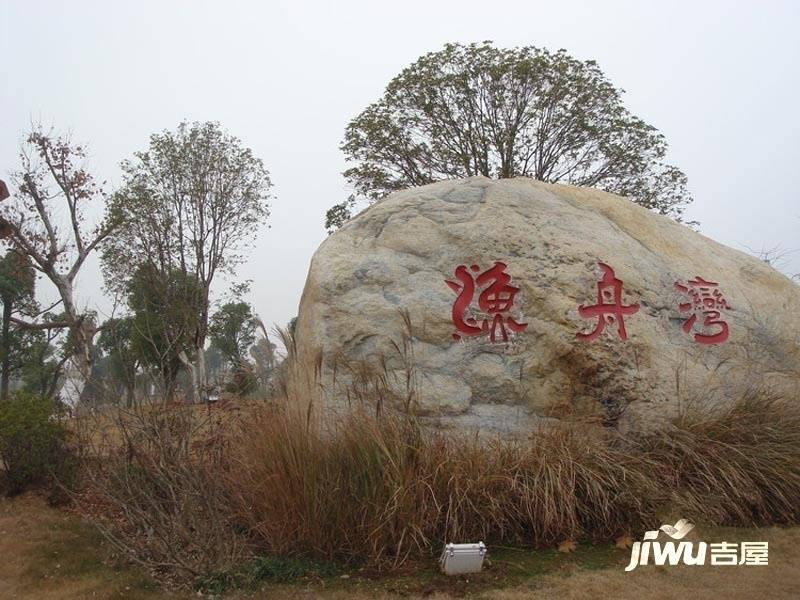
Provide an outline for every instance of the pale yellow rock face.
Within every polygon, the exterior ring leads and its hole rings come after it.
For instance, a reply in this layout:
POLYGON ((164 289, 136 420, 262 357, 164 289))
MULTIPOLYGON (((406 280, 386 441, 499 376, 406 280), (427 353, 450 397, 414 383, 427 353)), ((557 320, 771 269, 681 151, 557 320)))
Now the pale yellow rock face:
MULTIPOLYGON (((734 399, 752 388, 765 386, 800 400, 800 287, 762 261, 708 239, 685 226, 636 205, 626 199, 596 190, 548 184, 528 179, 498 180, 474 178, 439 183, 395 193, 359 214, 321 245, 312 261, 300 307, 297 334, 299 363, 311 371, 320 354, 325 358, 322 379, 332 381, 333 356, 379 365, 398 402, 410 386, 416 410, 452 427, 524 433, 543 418, 575 418, 601 421, 621 428, 645 426, 693 405, 714 405, 734 399), (447 284, 458 265, 479 265, 482 272, 497 261, 505 263, 513 285, 520 288, 510 314, 528 326, 508 343, 491 343, 486 335, 455 340, 451 311, 457 295, 447 284), (693 333, 715 333, 719 328, 700 329, 703 314, 690 334, 681 329, 686 316, 678 308, 687 299, 673 285, 698 277, 717 283, 730 308, 721 313, 730 330, 727 343, 703 346, 694 340, 693 333), (593 342, 578 341, 575 333, 593 331, 597 320, 579 317, 578 305, 594 305, 601 273, 598 262, 607 263, 624 283, 623 303, 641 305, 638 312, 625 318, 627 341, 621 340, 613 323, 593 342), (402 344, 403 310, 412 321, 414 370, 409 386, 397 346, 402 344)), ((323 402, 341 405, 347 374, 340 368, 335 385, 312 386, 323 402)), ((476 294, 471 314, 480 320, 476 294)))

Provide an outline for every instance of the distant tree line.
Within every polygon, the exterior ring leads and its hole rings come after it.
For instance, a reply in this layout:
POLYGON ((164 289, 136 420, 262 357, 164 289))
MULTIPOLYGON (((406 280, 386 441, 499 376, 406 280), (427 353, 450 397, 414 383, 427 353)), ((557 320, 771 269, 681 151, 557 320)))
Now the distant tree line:
POLYGON ((275 348, 251 306, 241 299, 247 285, 232 285, 232 299, 213 312, 212 286, 222 276, 234 277, 236 268, 245 258, 259 225, 268 219, 271 181, 262 161, 216 123, 181 123, 176 130, 151 135, 149 147, 122 163, 123 184, 111 194, 85 169, 86 150, 69 139, 38 127, 28 135, 20 154, 21 168, 12 175, 16 194, 7 193, 0 204, 0 233, 8 249, 0 262, 0 300, 3 306, 0 393, 6 399, 12 384, 52 398, 68 382, 84 402, 107 401, 110 397, 130 404, 140 395, 157 394, 167 400, 175 397, 182 385, 189 399, 199 402, 224 389, 240 395, 266 389, 276 360, 275 348), (88 256, 99 251, 106 288, 115 300, 115 315, 98 324, 96 313, 77 304, 75 282, 88 256), (37 276, 44 276, 56 290, 59 300, 44 309, 35 301, 37 276), (91 225, 86 216, 96 204, 105 206, 101 222, 91 225), (213 361, 212 374, 207 369, 207 356, 213 361))

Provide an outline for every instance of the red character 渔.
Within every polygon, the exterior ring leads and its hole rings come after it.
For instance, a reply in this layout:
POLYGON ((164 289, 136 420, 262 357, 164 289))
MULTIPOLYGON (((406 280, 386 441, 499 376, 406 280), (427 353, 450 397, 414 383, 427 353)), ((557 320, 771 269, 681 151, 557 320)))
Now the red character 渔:
POLYGON ((527 323, 519 323, 506 314, 513 308, 514 298, 519 291, 518 287, 510 285, 511 278, 505 271, 507 264, 496 261, 491 268, 475 276, 480 270, 479 265, 472 265, 469 269, 463 264, 455 269, 454 276, 458 281, 445 280, 446 284, 458 294, 452 308, 452 320, 457 332, 452 335, 455 340, 460 340, 464 336, 476 336, 488 333, 491 342, 495 342, 499 334, 503 342, 507 342, 509 338, 507 329, 517 333, 525 330, 527 323), (478 299, 478 309, 487 315, 479 322, 475 317, 468 314, 477 288, 481 290, 478 299))
POLYGON ((723 309, 729 309, 730 307, 721 292, 718 283, 705 280, 698 276, 684 284, 675 282, 675 289, 688 296, 689 302, 679 303, 679 308, 682 313, 691 313, 681 326, 684 332, 690 333, 695 325, 699 312, 704 318, 701 326, 705 332, 694 333, 694 339, 697 343, 705 345, 725 343, 729 336, 729 328, 727 323, 721 318, 723 309), (707 331, 712 328, 717 330, 712 333, 707 331))
POLYGON ((614 269, 604 263, 598 263, 603 272, 603 276, 597 284, 597 304, 589 306, 582 305, 578 307, 578 313, 584 319, 597 318, 597 323, 594 330, 589 333, 578 332, 575 337, 581 341, 590 342, 596 339, 604 330, 606 325, 616 321, 618 334, 621 340, 626 341, 627 335, 623 316, 635 314, 640 308, 638 303, 630 305, 623 305, 622 300, 623 282, 615 276, 614 269))

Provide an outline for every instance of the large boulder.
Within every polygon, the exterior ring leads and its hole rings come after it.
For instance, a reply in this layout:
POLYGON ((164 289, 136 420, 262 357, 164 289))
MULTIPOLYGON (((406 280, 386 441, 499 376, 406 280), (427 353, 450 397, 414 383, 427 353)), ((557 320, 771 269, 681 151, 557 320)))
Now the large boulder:
POLYGON ((716 242, 679 223, 645 209, 624 198, 593 189, 548 184, 528 179, 494 180, 478 177, 437 183, 392 194, 356 216, 324 242, 313 257, 300 306, 296 332, 298 365, 319 380, 309 389, 328 406, 341 406, 359 396, 352 386, 365 384, 367 372, 392 393, 378 395, 450 426, 523 433, 542 418, 579 418, 619 427, 649 425, 696 404, 711 406, 736 399, 758 387, 800 397, 800 288, 762 261, 716 242))

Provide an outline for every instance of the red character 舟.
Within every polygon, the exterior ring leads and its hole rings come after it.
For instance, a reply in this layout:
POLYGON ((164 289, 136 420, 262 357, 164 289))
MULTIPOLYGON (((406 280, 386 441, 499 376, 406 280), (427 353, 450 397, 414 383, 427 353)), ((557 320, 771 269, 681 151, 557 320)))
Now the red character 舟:
POLYGON ((699 312, 704 318, 700 327, 704 330, 694 334, 694 338, 697 343, 706 345, 723 343, 729 338, 729 328, 727 323, 721 318, 723 309, 731 309, 721 292, 718 283, 707 281, 697 276, 685 284, 675 282, 675 289, 687 296, 689 301, 679 304, 680 312, 689 314, 682 326, 683 332, 690 333, 695 325, 699 312), (708 330, 715 329, 713 333, 708 330))
POLYGON ((589 333, 578 332, 575 337, 582 341, 590 342, 596 339, 604 330, 606 325, 616 322, 618 335, 623 342, 628 338, 624 322, 624 316, 636 313, 639 309, 639 304, 623 305, 622 300, 623 282, 615 276, 614 270, 605 263, 598 263, 603 272, 603 276, 597 284, 597 304, 589 306, 582 305, 578 307, 578 313, 584 319, 597 318, 597 323, 594 330, 589 333))
POLYGON ((458 332, 453 334, 454 340, 460 340, 464 336, 476 336, 488 333, 491 342, 495 342, 499 333, 504 343, 509 340, 507 328, 516 333, 526 330, 527 323, 519 323, 506 314, 513 308, 514 298, 519 291, 518 287, 510 285, 511 278, 505 271, 507 264, 500 262, 495 262, 493 267, 477 275, 480 270, 479 265, 472 265, 469 269, 464 265, 457 266, 454 276, 458 281, 445 280, 445 283, 458 294, 452 308, 452 320, 458 332), (478 307, 486 316, 479 321, 469 313, 477 289, 481 289, 478 299, 478 307))

